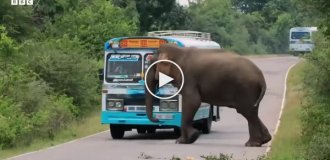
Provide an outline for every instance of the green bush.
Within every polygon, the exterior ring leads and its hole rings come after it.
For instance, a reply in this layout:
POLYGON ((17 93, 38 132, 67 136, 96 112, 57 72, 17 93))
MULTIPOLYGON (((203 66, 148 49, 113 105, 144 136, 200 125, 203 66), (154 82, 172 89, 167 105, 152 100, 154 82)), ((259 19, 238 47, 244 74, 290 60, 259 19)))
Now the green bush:
POLYGON ((303 108, 302 121, 302 126, 303 140, 306 145, 305 159, 321 160, 326 159, 330 156, 329 149, 330 151, 330 111, 329 106, 330 102, 328 98, 328 100, 321 100, 315 95, 307 103, 303 108))
POLYGON ((330 151, 330 137, 329 124, 325 125, 324 124, 320 125, 318 129, 314 131, 315 133, 312 137, 307 150, 306 155, 306 159, 321 160, 325 160, 329 158, 330 156, 329 149, 330 151))
POLYGON ((24 124, 28 124, 29 123, 27 118, 22 114, 18 114, 21 113, 20 108, 11 100, 7 98, 1 97, 0 98, 0 150, 1 148, 12 147, 15 143, 17 138, 27 132, 27 126, 24 126, 24 124))
MULTIPOLYGON (((8 118, 7 118, 0 114, 0 150, 5 147, 12 145, 15 138, 15 134, 13 132, 10 128, 9 122, 8 118)), ((2 108, 2 104, 0 104, 1 109, 2 108)))
POLYGON ((7 133, 8 136, 7 139, 1 139, 0 144, 3 148, 12 147, 17 144, 17 142, 23 143, 27 143, 29 140, 29 138, 26 139, 23 137, 33 135, 33 126, 31 125, 31 121, 28 114, 24 113, 21 109, 22 108, 18 104, 14 103, 14 101, 7 98, 1 98, 0 103, 1 108, 1 112, 0 114, 5 122, 4 121, 4 126, 5 128, 2 128, 4 133, 8 132, 7 133), (6 129, 7 124, 8 126, 6 129))
POLYGON ((58 39, 50 39, 40 42, 26 43, 22 48, 23 57, 30 68, 43 80, 57 93, 66 95, 73 98, 74 105, 79 106, 79 111, 84 111, 89 108, 93 108, 99 95, 97 93, 97 88, 99 84, 97 79, 96 72, 99 67, 96 60, 88 57, 85 49, 81 47, 80 42, 76 39, 71 40, 66 35, 62 38, 58 39))
MULTIPOLYGON (((33 58, 26 55, 26 52, 19 50, 13 40, 7 36, 4 27, 0 27, 1 34, 0 41, 0 89, 1 93, 0 98, 0 149, 13 147, 16 145, 26 145, 30 143, 36 138, 53 138, 57 131, 62 128, 66 127, 69 123, 73 121, 78 114, 78 109, 74 104, 74 98, 70 98, 64 93, 56 92, 58 88, 53 88, 49 85, 37 74, 29 66, 33 58)), ((62 71, 56 67, 51 69, 55 69, 50 71, 56 72, 57 70, 62 71)), ((87 69, 82 69, 83 72, 90 73, 87 69)), ((81 68, 87 68, 91 66, 86 65, 81 68)), ((90 74, 90 75, 95 83, 94 77, 90 74)), ((41 59, 47 57, 45 54, 41 59)), ((34 50, 39 46, 34 46, 34 50)), ((58 61, 64 59, 56 59, 58 61)), ((72 57, 68 57, 72 59, 75 59, 72 57)), ((65 72, 68 72, 70 68, 65 72)))
POLYGON ((310 54, 306 56, 307 60, 310 64, 306 71, 305 78, 306 98, 301 117, 302 121, 302 129, 303 139, 306 145, 305 159, 321 160, 330 158, 330 94, 330 88, 329 84, 330 78, 330 40, 326 39, 323 37, 319 36, 316 41, 316 47, 314 51, 310 54))
POLYGON ((18 66, 11 66, 3 77, 0 83, 1 86, 7 86, 2 89, 3 93, 0 98, 0 146, 4 148, 12 147, 19 144, 25 145, 31 143, 33 139, 42 137, 47 138, 53 138, 55 134, 59 129, 64 127, 74 120, 76 115, 78 114, 78 109, 73 103, 73 99, 63 95, 56 96, 56 95, 46 83, 40 80, 36 80, 35 77, 28 72, 18 66))
POLYGON ((76 106, 73 105, 72 98, 70 98, 63 96, 51 96, 48 101, 47 106, 40 110, 34 113, 34 115, 31 120, 34 127, 34 129, 39 137, 49 138, 52 139, 54 138, 56 133, 59 129, 67 127, 67 125, 75 119, 74 115, 76 114, 76 106))
POLYGON ((58 97, 45 82, 38 80, 29 72, 19 66, 9 66, 5 76, 2 76, 1 86, 7 86, 2 88, 3 93, 0 98, 0 121, 1 125, 0 130, 0 146, 4 148, 12 147, 15 145, 22 144, 26 145, 32 142, 34 138, 38 137, 53 138, 56 131, 64 127, 72 121, 77 113, 77 107, 73 105, 73 100, 63 95, 58 97))

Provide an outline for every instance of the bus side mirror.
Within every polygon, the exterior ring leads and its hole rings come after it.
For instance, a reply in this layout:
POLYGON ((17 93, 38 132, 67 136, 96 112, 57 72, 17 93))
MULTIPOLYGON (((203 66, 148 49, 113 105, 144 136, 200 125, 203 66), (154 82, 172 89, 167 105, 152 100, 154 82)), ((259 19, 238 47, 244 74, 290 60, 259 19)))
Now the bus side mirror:
POLYGON ((98 70, 98 74, 99 80, 103 81, 104 79, 104 69, 103 68, 98 70))

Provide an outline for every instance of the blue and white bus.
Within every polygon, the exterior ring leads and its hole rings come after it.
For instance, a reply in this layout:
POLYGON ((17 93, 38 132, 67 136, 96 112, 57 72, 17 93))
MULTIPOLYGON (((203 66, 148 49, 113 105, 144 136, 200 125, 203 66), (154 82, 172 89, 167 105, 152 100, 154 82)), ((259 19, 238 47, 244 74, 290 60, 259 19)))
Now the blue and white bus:
POLYGON ((317 27, 295 27, 290 29, 289 38, 289 50, 295 54, 299 53, 299 52, 303 53, 312 51, 314 47, 314 43, 312 38, 313 34, 313 32, 315 32, 317 31, 317 27))
MULTIPOLYGON (((149 32, 148 36, 136 37, 123 37, 113 38, 107 41, 104 46, 104 69, 100 70, 100 79, 103 83, 102 90, 102 101, 101 124, 110 124, 110 132, 113 139, 120 139, 124 137, 125 131, 136 129, 139 134, 150 133, 155 133, 156 129, 169 128, 173 128, 176 134, 180 135, 182 97, 180 94, 169 100, 156 100, 154 107, 154 116, 161 119, 161 123, 154 123, 150 121, 146 115, 145 97, 144 74, 148 67, 150 61, 160 45, 167 43, 175 44, 180 47, 189 47, 193 46, 199 48, 208 48, 210 49, 221 48, 219 44, 210 39, 210 34, 201 32, 191 31, 159 31, 149 32), (172 101, 167 103, 164 101, 172 101)), ((194 121, 195 127, 199 129, 204 133, 209 133, 211 128, 212 121, 218 121, 220 118, 219 111, 219 107, 213 106, 203 103, 195 116, 194 121)), ((166 95, 177 89, 171 85, 168 87, 161 87, 166 89, 159 92, 166 95)))

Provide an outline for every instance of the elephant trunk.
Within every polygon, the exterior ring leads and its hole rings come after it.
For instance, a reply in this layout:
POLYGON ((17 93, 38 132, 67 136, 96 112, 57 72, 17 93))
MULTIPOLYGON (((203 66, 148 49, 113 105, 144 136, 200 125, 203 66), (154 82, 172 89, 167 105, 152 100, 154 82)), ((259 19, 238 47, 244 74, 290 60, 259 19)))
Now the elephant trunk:
MULTIPOLYGON (((154 98, 149 92, 146 88, 145 90, 145 99, 146 111, 147 117, 148 117, 150 121, 155 122, 159 122, 159 120, 153 117, 153 102, 154 98)), ((146 78, 146 84, 147 84, 150 91, 153 92, 154 92, 157 84, 158 84, 156 79, 155 78, 155 69, 150 69, 148 74, 146 78)))

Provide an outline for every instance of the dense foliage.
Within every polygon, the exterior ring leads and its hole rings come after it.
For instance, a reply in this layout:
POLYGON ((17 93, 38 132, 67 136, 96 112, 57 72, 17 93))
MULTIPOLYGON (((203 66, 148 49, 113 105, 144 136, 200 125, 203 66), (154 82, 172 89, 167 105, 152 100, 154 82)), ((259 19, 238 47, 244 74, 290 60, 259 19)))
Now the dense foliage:
POLYGON ((316 40, 316 49, 310 54, 306 56, 309 65, 306 69, 305 77, 306 99, 306 103, 303 108, 302 118, 303 126, 303 139, 305 144, 305 159, 311 159, 318 160, 329 159, 330 155, 330 88, 329 84, 330 80, 330 28, 329 17, 330 13, 329 9, 330 3, 329 1, 317 0, 316 2, 311 0, 304 0, 305 7, 311 8, 310 12, 318 17, 317 20, 321 27, 322 27, 316 40))
POLYGON ((139 27, 141 36, 146 32, 155 30, 178 29, 187 29, 186 22, 189 17, 187 11, 174 0, 165 0, 167 1, 158 0, 112 0, 113 4, 117 6, 123 8, 127 10, 127 14, 134 19, 138 19, 139 27))
POLYGON ((36 138, 54 138, 59 129, 64 128, 73 121, 81 118, 90 112, 99 108, 99 84, 96 74, 97 69, 101 67, 101 63, 98 59, 105 41, 111 37, 135 35, 137 31, 137 26, 123 10, 104 0, 97 0, 92 2, 84 1, 78 5, 77 1, 62 1, 52 0, 50 1, 42 1, 33 7, 25 6, 11 6, 9 1, 0 1, 0 8, 1 17, 0 34, 0 131, 0 148, 8 148, 17 145, 25 145, 30 143, 36 138))
POLYGON ((0 59, 1 63, 0 68, 0 89, 1 93, 0 98, 0 147, 2 148, 11 147, 16 144, 27 144, 37 137, 43 137, 52 138, 58 129, 64 126, 73 119, 77 110, 77 106, 73 103, 73 99, 64 94, 59 94, 43 79, 30 68, 26 62, 31 60, 22 57, 23 52, 21 48, 17 48, 16 45, 12 39, 8 37, 4 27, 0 25, 0 51, 1 55, 0 59))
POLYGON ((211 32, 214 40, 218 42, 224 47, 235 51, 241 54, 251 54, 274 53, 283 53, 288 51, 288 34, 291 27, 302 25, 301 20, 295 20, 295 13, 296 9, 293 4, 293 0, 285 1, 287 0, 272 0, 268 1, 256 0, 237 1, 225 0, 209 0, 205 1, 201 1, 192 5, 188 10, 191 16, 191 25, 188 27, 193 30, 201 30, 211 32))
POLYGON ((330 79, 330 41, 324 38, 325 37, 320 37, 317 41, 317 46, 315 51, 311 54, 306 57, 309 64, 307 69, 306 67, 305 79, 306 95, 305 104, 303 108, 302 119, 303 128, 302 130, 304 143, 306 143, 306 159, 311 159, 322 160, 330 157, 329 149, 330 151, 330 89, 329 85, 330 79))
POLYGON ((32 6, 11 6, 9 1, 0 1, 0 148, 8 148, 22 144, 28 144, 36 138, 53 138, 58 130, 67 126, 71 122, 83 117, 90 111, 99 109, 99 84, 96 75, 96 70, 102 66, 101 56, 103 44, 108 39, 119 36, 145 35, 147 31, 155 30, 178 29, 203 31, 212 33, 212 39, 220 43, 222 47, 243 54, 283 53, 288 51, 288 38, 289 28, 296 26, 311 26, 318 25, 323 27, 318 40, 316 51, 306 58, 311 64, 306 76, 306 84, 310 89, 309 104, 304 111, 303 120, 305 124, 304 134, 314 149, 308 150, 306 154, 311 159, 319 159, 311 156, 318 152, 320 156, 328 156, 329 133, 329 85, 329 39, 329 2, 324 0, 318 0, 319 4, 309 0, 300 1, 296 0, 202 0, 192 1, 188 7, 179 6, 174 0, 52 0, 40 1, 32 6))

